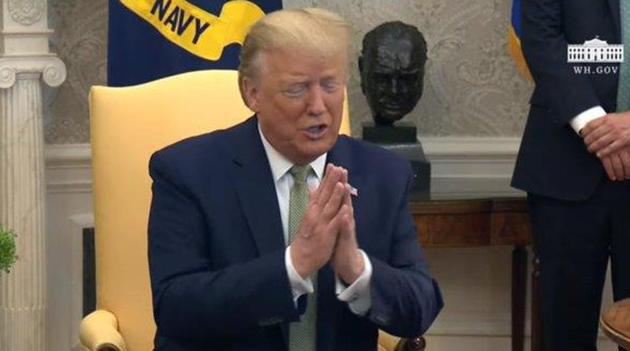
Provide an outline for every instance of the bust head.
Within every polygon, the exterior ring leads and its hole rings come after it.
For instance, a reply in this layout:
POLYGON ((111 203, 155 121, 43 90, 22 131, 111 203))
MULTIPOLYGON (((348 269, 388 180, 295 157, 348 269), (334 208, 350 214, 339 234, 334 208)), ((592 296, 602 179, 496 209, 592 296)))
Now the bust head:
POLYGON ((427 45, 423 36, 416 27, 398 21, 383 23, 366 34, 363 39, 361 56, 359 58, 359 68, 361 76, 361 88, 368 101, 375 123, 383 125, 388 125, 400 119, 413 110, 422 94, 425 62, 427 58, 427 45))

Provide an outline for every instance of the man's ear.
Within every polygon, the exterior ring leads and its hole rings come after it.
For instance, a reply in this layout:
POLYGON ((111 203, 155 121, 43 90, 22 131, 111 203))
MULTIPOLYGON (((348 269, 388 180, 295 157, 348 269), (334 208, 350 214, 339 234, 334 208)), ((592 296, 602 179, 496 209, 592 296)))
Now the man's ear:
POLYGON ((243 77, 241 84, 241 88, 247 105, 253 112, 258 112, 258 108, 259 100, 260 99, 258 86, 256 82, 252 79, 248 77, 243 77))

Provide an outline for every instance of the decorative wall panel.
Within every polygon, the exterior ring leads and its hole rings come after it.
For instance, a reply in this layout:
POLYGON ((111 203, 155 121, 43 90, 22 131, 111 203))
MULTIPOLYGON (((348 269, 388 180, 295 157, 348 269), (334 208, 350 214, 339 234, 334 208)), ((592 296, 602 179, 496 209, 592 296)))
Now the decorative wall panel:
MULTIPOLYGON (((520 136, 525 121, 532 85, 519 75, 507 53, 507 32, 511 2, 506 0, 317 0, 285 0, 285 7, 318 6, 338 12, 350 22, 353 28, 353 56, 349 86, 349 98, 354 134, 359 136, 361 121, 370 119, 368 107, 360 88, 356 58, 360 50, 362 36, 373 27, 385 21, 398 20, 417 26, 424 34, 428 42, 429 58, 426 71, 424 96, 416 108, 406 119, 417 122, 420 136, 520 136)), ((49 5, 52 26, 55 30, 54 47, 68 67, 68 81, 57 91, 47 92, 46 139, 49 143, 70 143, 87 142, 89 138, 87 95, 90 84, 104 84, 106 77, 107 1, 98 0, 57 0, 49 5)))

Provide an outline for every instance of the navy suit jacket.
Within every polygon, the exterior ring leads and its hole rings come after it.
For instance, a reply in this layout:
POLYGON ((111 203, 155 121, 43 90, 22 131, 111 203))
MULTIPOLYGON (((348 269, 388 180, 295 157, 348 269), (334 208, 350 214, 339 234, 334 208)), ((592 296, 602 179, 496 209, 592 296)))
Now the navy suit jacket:
MULTIPOLYGON (((230 129, 194 137, 177 143, 155 153, 150 160, 150 173, 153 180, 153 197, 149 222, 149 258, 155 320, 158 328, 155 343, 157 350, 287 350, 288 322, 299 320, 299 313, 294 304, 284 261, 285 243, 272 173, 257 128, 256 116, 230 129)), ((407 162, 380 148, 341 135, 328 154, 327 161, 348 169, 350 183, 359 190, 359 196, 353 199, 359 246, 367 253, 373 266, 371 289, 372 308, 364 318, 353 314, 345 303, 338 300, 334 292, 334 273, 329 266, 322 267, 318 276, 318 350, 376 350, 377 327, 396 335, 409 337, 423 334, 441 309, 442 301, 438 287, 429 275, 408 207, 407 193, 410 184, 411 170, 407 162)))
MULTIPOLYGON (((614 112, 616 108, 618 74, 575 74, 575 66, 590 66, 591 72, 596 72, 597 64, 567 64, 567 44, 581 44, 596 37, 611 44, 620 44, 619 0, 522 0, 522 32, 521 41, 524 54, 536 85, 530 101, 531 107, 515 169, 512 186, 536 194, 564 200, 583 200, 590 197, 605 174, 601 161, 587 150, 583 141, 571 127, 569 123, 571 119, 589 108, 600 105, 608 112, 614 112)), ((619 64, 604 64, 617 69, 619 64)))

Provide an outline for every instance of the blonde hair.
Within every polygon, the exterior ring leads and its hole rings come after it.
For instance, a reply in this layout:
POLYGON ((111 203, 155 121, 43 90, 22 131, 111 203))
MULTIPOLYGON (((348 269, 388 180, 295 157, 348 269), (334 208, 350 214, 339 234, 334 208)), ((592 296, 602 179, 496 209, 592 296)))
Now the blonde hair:
POLYGON ((244 78, 256 79, 259 72, 259 61, 260 53, 281 49, 301 50, 309 54, 327 59, 342 54, 347 59, 349 48, 348 49, 349 26, 341 17, 329 11, 317 8, 308 8, 304 9, 285 9, 273 12, 263 17, 251 27, 243 43, 240 54, 240 64, 238 70, 238 77, 241 94, 245 100, 242 83, 244 78))

